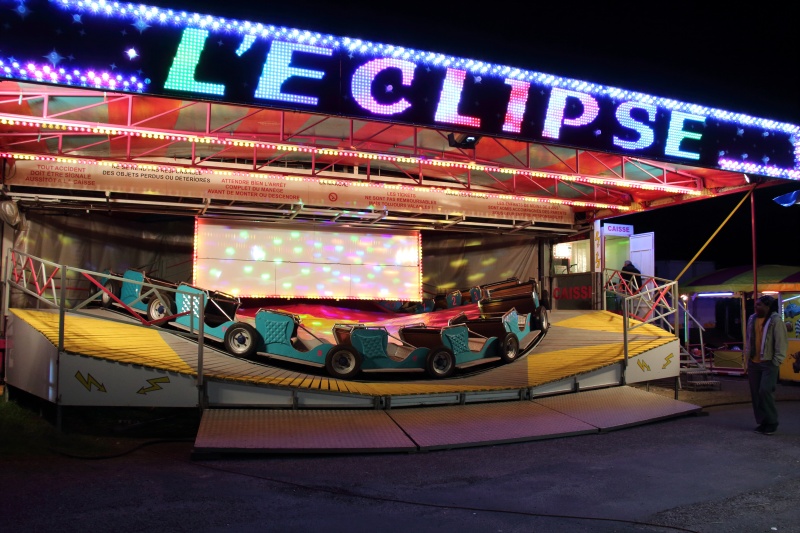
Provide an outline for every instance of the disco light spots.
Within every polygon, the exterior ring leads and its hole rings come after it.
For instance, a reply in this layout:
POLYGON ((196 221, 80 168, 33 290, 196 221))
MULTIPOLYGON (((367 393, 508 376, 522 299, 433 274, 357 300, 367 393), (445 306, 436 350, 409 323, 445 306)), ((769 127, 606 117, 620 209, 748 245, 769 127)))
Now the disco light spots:
POLYGON ((262 247, 258 246, 252 246, 250 254, 251 258, 255 261, 264 261, 267 257, 266 251, 262 247))
POLYGON ((253 273, 254 270, 252 265, 245 265, 242 270, 244 274, 248 275, 253 273))
POLYGON ((222 270, 213 268, 209 270, 209 276, 215 279, 219 279, 222 275, 222 270))
POLYGON ((395 263, 402 265, 418 265, 419 252, 414 248, 405 247, 398 250, 395 254, 395 263))
POLYGON ((391 299, 412 300, 419 297, 421 282, 420 238, 417 233, 399 235, 333 232, 321 230, 304 231, 267 229, 229 221, 224 224, 202 221, 196 228, 195 248, 197 277, 194 282, 199 286, 230 293, 230 287, 236 286, 244 297, 295 297, 361 299, 387 299, 385 291, 389 290, 391 299), (214 279, 207 274, 212 267, 223 273, 214 279), (406 264, 398 264, 396 256, 403 257, 406 264), (247 263, 251 268, 243 270, 247 263))
POLYGON ((482 261, 481 264, 481 265, 485 266, 489 266, 497 262, 497 258, 493 257, 489 258, 487 258, 482 261))

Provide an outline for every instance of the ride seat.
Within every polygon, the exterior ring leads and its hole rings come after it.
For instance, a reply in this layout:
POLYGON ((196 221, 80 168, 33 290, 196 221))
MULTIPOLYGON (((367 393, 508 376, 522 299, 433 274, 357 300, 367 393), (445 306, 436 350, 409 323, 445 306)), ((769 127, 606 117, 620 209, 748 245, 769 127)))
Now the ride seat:
POLYGON ((273 313, 258 313, 256 316, 256 322, 257 328, 263 339, 266 344, 291 344, 291 336, 293 332, 295 323, 291 317, 286 315, 273 313))
POLYGON ((431 328, 416 326, 400 328, 399 333, 401 340, 415 347, 424 347, 432 349, 442 345, 441 335, 441 329, 437 328, 431 328))
POLYGON ((353 347, 359 351, 364 358, 378 358, 387 356, 388 335, 385 331, 376 329, 360 329, 351 333, 351 340, 353 347))

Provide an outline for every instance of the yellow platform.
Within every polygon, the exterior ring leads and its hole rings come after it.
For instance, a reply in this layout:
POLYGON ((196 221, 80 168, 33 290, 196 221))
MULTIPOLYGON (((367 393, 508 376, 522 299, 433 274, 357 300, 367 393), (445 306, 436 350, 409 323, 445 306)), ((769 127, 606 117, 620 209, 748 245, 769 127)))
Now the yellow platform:
MULTIPOLYGON (((269 360, 253 361, 238 359, 216 350, 204 350, 203 373, 206 379, 290 388, 374 396, 410 395, 512 390, 531 388, 614 365, 624 359, 622 317, 606 311, 556 311, 551 314, 551 329, 538 345, 524 357, 508 365, 485 367, 484 371, 445 380, 430 380, 419 374, 409 374, 406 381, 382 381, 378 379, 338 380, 319 373, 312 374, 269 365, 269 360)), ((197 376, 198 356, 197 345, 164 329, 151 328, 67 312, 65 319, 64 350, 69 353, 192 376, 197 376)), ((655 326, 641 324, 628 338, 628 356, 632 358, 673 341, 676 337, 655 326)), ((59 336, 59 314, 51 311, 10 309, 14 315, 29 324, 57 346, 59 336)))

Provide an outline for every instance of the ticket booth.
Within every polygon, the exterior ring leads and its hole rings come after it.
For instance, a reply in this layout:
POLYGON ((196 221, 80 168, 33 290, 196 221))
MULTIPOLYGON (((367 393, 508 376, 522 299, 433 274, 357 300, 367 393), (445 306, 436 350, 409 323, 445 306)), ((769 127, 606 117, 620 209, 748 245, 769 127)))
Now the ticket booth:
POLYGON ((653 277, 655 268, 654 251, 654 233, 634 234, 634 226, 609 223, 602 226, 601 221, 596 221, 591 231, 583 236, 574 236, 553 244, 550 270, 552 293, 551 304, 553 309, 603 309, 603 303, 601 297, 606 280, 604 276, 607 272, 621 269, 626 260, 631 260, 644 277, 653 277))
POLYGON ((551 274, 552 295, 551 302, 552 309, 587 310, 593 309, 593 280, 592 261, 591 238, 585 237, 557 243, 552 247, 551 274))
POLYGON ((588 239, 582 240, 571 239, 554 245, 552 263, 553 309, 604 309, 604 287, 611 272, 620 270, 626 260, 630 260, 645 278, 655 276, 654 239, 654 232, 635 234, 633 225, 606 223, 595 221, 588 239))
POLYGON ((654 233, 634 234, 634 229, 632 225, 615 224, 611 223, 600 227, 602 250, 602 270, 620 270, 626 260, 630 260, 643 276, 655 276, 654 245, 654 233))

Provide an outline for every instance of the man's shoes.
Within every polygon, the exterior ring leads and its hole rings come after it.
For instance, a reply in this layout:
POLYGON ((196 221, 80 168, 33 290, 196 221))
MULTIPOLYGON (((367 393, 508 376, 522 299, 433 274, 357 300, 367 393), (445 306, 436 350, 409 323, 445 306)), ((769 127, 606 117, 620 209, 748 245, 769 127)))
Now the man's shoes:
POLYGON ((772 435, 776 432, 776 428, 771 426, 767 426, 762 424, 755 428, 754 431, 763 435, 772 435))
POLYGON ((762 433, 764 429, 764 425, 762 424, 759 425, 752 430, 757 433, 762 433))

